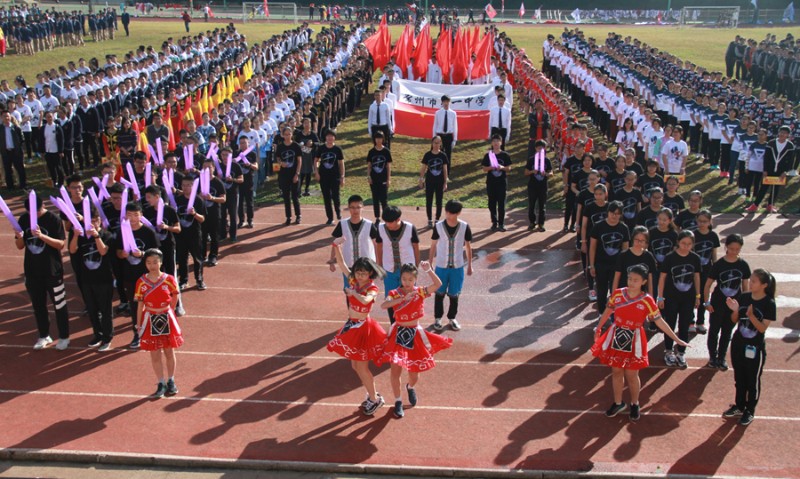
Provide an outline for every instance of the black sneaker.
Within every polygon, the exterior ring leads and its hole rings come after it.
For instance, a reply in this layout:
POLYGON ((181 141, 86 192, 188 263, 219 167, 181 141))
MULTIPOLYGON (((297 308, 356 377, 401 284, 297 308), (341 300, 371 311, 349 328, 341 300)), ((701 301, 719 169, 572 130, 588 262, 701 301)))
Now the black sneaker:
POLYGON ((630 420, 635 422, 639 420, 641 416, 640 413, 640 406, 637 404, 631 404, 630 407, 630 420))
POLYGON ((396 418, 400 418, 404 417, 404 411, 402 401, 396 401, 394 405, 393 411, 394 415, 396 418))
POLYGON ((130 310, 129 305, 128 303, 120 303, 119 305, 114 308, 114 314, 121 314, 130 310))
POLYGON ((497 231, 497 226, 496 224, 492 224, 491 229, 491 231, 497 231))
POLYGON ((89 348, 94 348, 98 347, 103 343, 102 340, 96 337, 94 337, 90 343, 88 345, 89 348))
POLYGON ((499 224, 497 228, 498 231, 501 232, 506 232, 504 225, 500 224, 499 224))
POLYGON ((729 366, 726 360, 724 359, 717 361, 717 368, 722 371, 727 371, 729 368, 729 366))
POLYGON ((301 217, 299 214, 295 219, 295 224, 297 225, 301 224, 301 217))
POLYGON ((576 233, 577 231, 576 227, 577 226, 573 225, 569 228, 569 232, 572 233, 576 233))
POLYGON ((434 224, 434 222, 430 220, 429 219, 427 224, 428 228, 433 228, 434 224))
POLYGON ((406 386, 409 402, 412 407, 416 405, 417 403, 417 395, 415 389, 411 387, 407 384, 406 386))
POLYGON ((248 221, 247 226, 245 226, 249 229, 253 229, 254 228, 253 223, 252 221, 248 221))
POLYGON ((364 414, 368 416, 374 415, 376 411, 382 407, 385 403, 384 398, 380 394, 376 394, 377 398, 374 402, 368 399, 366 402, 367 403, 363 409, 364 414))
POLYGON ((239 222, 237 225, 237 229, 243 229, 244 227, 244 222, 239 222))
POLYGON ((743 411, 740 409, 735 405, 731 405, 727 410, 722 413, 722 417, 728 418, 739 417, 743 416, 743 411))
POLYGON ((169 379, 166 385, 166 393, 165 391, 166 396, 172 396, 176 395, 179 391, 173 379, 169 379))
POLYGON ((179 288, 181 292, 182 291, 186 290, 188 286, 188 282, 182 282, 179 284, 179 288))
POLYGON ((161 382, 159 382, 157 386, 157 389, 153 395, 154 398, 159 398, 163 397, 166 393, 167 392, 167 388, 165 384, 161 382))
POLYGON ((325 224, 325 225, 329 226, 333 225, 333 219, 328 219, 325 224))
POLYGON ((612 403, 611 407, 605 412, 605 415, 610 418, 615 416, 626 409, 626 404, 623 402, 618 404, 616 403, 612 403))
POLYGON ((206 264, 207 266, 212 267, 216 266, 218 263, 218 262, 217 258, 213 257, 209 258, 206 264))
POLYGON ((711 358, 707 364, 707 367, 713 369, 717 369, 718 367, 718 363, 716 359, 712 358, 712 360, 711 358))
POLYGON ((197 282, 196 286, 198 291, 203 291, 207 289, 207 285, 201 280, 202 281, 197 282))
POLYGON ((284 223, 284 224, 288 226, 289 225, 291 225, 291 218, 287 218, 284 223))
POLYGON ((739 425, 746 426, 753 422, 755 418, 755 416, 751 413, 749 411, 745 410, 742 415, 739 421, 739 425))
POLYGON ((129 345, 130 350, 131 349, 138 350, 140 347, 140 339, 137 337, 135 337, 131 342, 129 345))

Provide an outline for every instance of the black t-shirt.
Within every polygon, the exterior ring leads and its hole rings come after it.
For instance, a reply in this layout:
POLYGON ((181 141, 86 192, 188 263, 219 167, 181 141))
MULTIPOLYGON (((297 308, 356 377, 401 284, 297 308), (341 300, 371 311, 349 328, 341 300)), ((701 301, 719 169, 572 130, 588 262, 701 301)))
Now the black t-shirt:
MULTIPOLYGON (((568 157, 563 166, 564 170, 568 173, 567 183, 569 184, 573 182, 573 175, 582 169, 582 163, 580 159, 573 155, 573 156, 568 157)), ((573 194, 569 189, 567 195, 571 195, 573 194)))
MULTIPOLYGON (((24 260, 24 270, 26 277, 45 278, 63 277, 63 269, 61 251, 47 245, 40 239, 34 237, 30 230, 30 214, 26 212, 19 217, 18 222, 24 233, 23 237, 25 245, 24 260)), ((43 215, 37 218, 37 223, 41 233, 53 238, 62 240, 66 238, 63 223, 57 215, 46 210, 43 215)))
POLYGON ((595 266, 601 265, 613 267, 618 257, 624 251, 624 243, 629 243, 630 239, 629 231, 626 225, 621 222, 614 226, 610 225, 607 220, 595 225, 591 231, 591 237, 597 241, 597 245, 595 259, 595 266))
POLYGON ((672 197, 665 193, 663 201, 662 206, 669 209, 673 212, 673 215, 678 215, 685 207, 685 203, 683 198, 678 194, 672 197))
POLYGON ((591 235, 593 227, 604 222, 607 218, 608 202, 607 202, 602 206, 600 206, 592 200, 590 204, 582 208, 582 217, 586 217, 588 219, 586 235, 588 239, 591 235))
POLYGON ((582 169, 570 175, 570 185, 575 184, 579 192, 583 192, 588 188, 589 184, 588 178, 590 173, 582 169))
POLYGON ((317 170, 320 176, 321 180, 339 181, 342 174, 339 165, 339 161, 344 161, 344 156, 340 147, 336 145, 329 147, 324 144, 318 147, 315 154, 315 159, 319 159, 319 164, 317 170))
POLYGON ((704 271, 708 271, 712 265, 712 251, 720 246, 718 234, 711 229, 708 234, 703 234, 698 231, 695 231, 695 241, 693 251, 700 256, 701 261, 701 265, 704 271))
POLYGON ((638 176, 637 185, 641 191, 643 196, 644 197, 649 199, 652 191, 656 188, 661 188, 663 192, 665 188, 665 183, 663 177, 657 174, 651 177, 646 174, 638 176))
POLYGON ((297 173, 297 162, 302 160, 302 151, 300 146, 294 142, 287 146, 282 140, 276 147, 275 154, 276 161, 280 162, 280 169, 278 175, 280 180, 291 182, 297 173))
POLYGON ((675 224, 682 230, 689 230, 696 233, 697 231, 697 218, 699 211, 694 213, 689 210, 682 210, 675 218, 675 224))
POLYGON ((627 225, 633 224, 637 215, 639 206, 642 201, 642 195, 640 191, 636 189, 632 189, 631 191, 626 191, 624 188, 614 193, 613 200, 621 202, 623 205, 623 218, 627 225))
MULTIPOLYGON (((617 261, 615 271, 620 273, 620 278, 618 288, 627 287, 627 275, 631 268, 638 265, 643 266, 649 274, 655 276, 659 274, 655 258, 649 251, 645 250, 642 254, 638 256, 633 253, 631 249, 629 249, 619 255, 617 261)), ((643 287, 646 291, 647 286, 643 287)))
MULTIPOLYGON (((494 185, 506 183, 506 172, 499 170, 492 170, 486 173, 486 180, 487 184, 492 184, 494 185)), ((505 167, 511 165, 511 157, 504 151, 502 151, 496 155, 497 160, 499 167, 505 167)), ((482 162, 482 166, 490 168, 491 164, 488 153, 484 155, 482 162)))
POLYGON ((649 228, 649 251, 652 252, 656 260, 659 264, 663 263, 667 255, 673 251, 677 246, 677 232, 671 228, 664 232, 660 231, 657 227, 649 228))
POLYGON ((609 187, 609 197, 613 197, 615 193, 623 188, 625 184, 625 175, 627 170, 620 173, 615 169, 608 174, 606 178, 606 182, 609 187))
MULTIPOLYGON (((157 230, 156 234, 163 252, 165 250, 173 250, 175 245, 174 236, 172 232, 165 230, 157 230)), ((163 213, 163 217, 162 221, 169 226, 173 226, 180 221, 176 211, 172 206, 165 202, 163 213)), ((143 210, 143 215, 156 227, 157 210, 154 208, 147 205, 143 210)))
POLYGON ((105 230, 99 231, 99 238, 110 248, 106 255, 101 255, 98 250, 95 238, 88 238, 84 235, 78 236, 78 249, 76 254, 79 260, 78 262, 81 273, 80 277, 82 282, 94 284, 110 283, 113 279, 110 257, 114 255, 114 251, 113 247, 111 234, 105 230))
MULTIPOLYGON (((254 178, 253 171, 249 165, 242 161, 240 165, 243 177, 243 181, 240 185, 240 189, 247 190, 252 189, 253 185, 254 178)), ((246 160, 251 164, 258 164, 258 161, 255 150, 249 153, 245 156, 246 160)), ((234 152, 233 159, 237 158, 240 152, 234 152)))
MULTIPOLYGON (((528 179, 529 184, 536 183, 547 183, 547 176, 539 173, 528 176, 529 180, 528 179)), ((535 169, 535 155, 529 156, 526 164, 525 169, 532 171, 536 170, 535 169)), ((546 158, 544 160, 544 169, 545 173, 552 171, 552 167, 550 159, 546 158)))
MULTIPOLYGON (((444 174, 444 169, 447 163, 447 155, 442 151, 436 154, 428 150, 424 155, 421 163, 427 166, 425 177, 426 181, 443 181, 445 177, 444 174)), ((499 156, 498 161, 499 163, 499 156)))
POLYGON ((636 225, 641 225, 645 227, 649 230, 652 228, 657 227, 658 217, 659 211, 654 211, 650 206, 641 210, 637 216, 636 221, 636 225))
MULTIPOLYGON (((342 223, 346 221, 350 223, 353 231, 354 236, 359 234, 361 227, 365 224, 363 219, 358 223, 354 224, 348 220, 339 221, 336 225, 331 235, 331 236, 335 238, 343 237, 342 227, 342 223)), ((375 239, 378 237, 378 233, 377 226, 373 223, 370 229, 370 238, 375 239)))
MULTIPOLYGON (((458 225, 452 227, 448 225, 445 220, 444 226, 448 235, 452 237, 452 236, 456 234, 457 229, 458 225)), ((466 224, 465 236, 464 237, 465 241, 472 241, 472 233, 469 224, 466 224)), ((437 228, 433 228, 432 235, 432 240, 438 240, 440 237, 437 228)))
POLYGON ((585 211, 588 206, 594 204, 595 202, 594 196, 594 192, 588 189, 581 192, 578 196, 577 200, 577 204, 582 206, 581 215, 582 217, 585 216, 585 211))
POLYGON ((699 292, 695 290, 694 274, 699 273, 701 268, 699 255, 691 251, 687 256, 682 256, 675 251, 667 255, 660 267, 660 272, 666 273, 666 279, 664 289, 664 297, 674 301, 694 301, 695 297, 699 292))
POLYGON ((601 173, 601 182, 605 182, 605 180, 602 176, 604 173, 606 176, 616 169, 615 161, 608 157, 604 160, 600 160, 598 157, 595 161, 594 169, 601 173))
MULTIPOLYGON (((226 181, 223 181, 223 184, 226 191, 226 203, 233 198, 237 198, 238 193, 239 189, 239 184, 234 181, 230 182, 226 181)), ((238 163, 234 161, 231 165, 230 173, 230 177, 235 180, 238 176, 243 176, 242 166, 238 163)), ((220 165, 223 171, 224 176, 226 168, 224 165, 220 165)))
MULTIPOLYGON (((225 190, 225 185, 220 179, 215 176, 211 178, 209 190, 210 197, 218 197, 224 194, 225 190)), ((215 218, 219 218, 221 206, 221 203, 203 199, 203 203, 209 216, 215 218)))
POLYGON ((372 180, 372 183, 378 185, 385 184, 388 180, 388 164, 392 162, 392 158, 390 150, 384 147, 380 151, 375 148, 370 149, 367 156, 367 162, 369 166, 369 175, 372 180))
POLYGON ((633 171, 636 173, 637 177, 643 175, 644 171, 642 167, 639 163, 635 162, 630 165, 626 165, 625 168, 626 171, 633 171))
MULTIPOLYGON (((139 258, 129 255, 124 262, 124 278, 127 283, 135 282, 148 271, 143 257, 139 258)), ((160 243, 154 231, 142 224, 138 230, 133 231, 133 234, 137 249, 144 253, 147 249, 160 247, 160 243)), ((115 246, 115 250, 123 250, 123 240, 119 234, 115 246)))
POLYGON ((738 300, 739 304, 739 320, 734 335, 741 337, 746 344, 761 346, 765 345, 765 334, 758 331, 752 324, 747 315, 747 310, 751 305, 754 316, 761 321, 766 320, 776 321, 777 317, 777 310, 775 300, 767 297, 757 300, 753 300, 752 293, 742 293, 738 300))
MULTIPOLYGON (((177 212, 182 231, 178 234, 178 241, 184 238, 188 239, 192 239, 196 236, 200 236, 200 223, 191 215, 187 213, 189 198, 183 195, 181 195, 175 198, 177 207, 177 212)), ((207 213, 203 200, 198 195, 194 201, 193 208, 197 214, 205 216, 207 213)))
POLYGON ((740 258, 733 262, 729 262, 723 258, 714 263, 709 274, 709 278, 716 281, 716 286, 710 298, 715 307, 727 307, 724 300, 729 297, 737 298, 741 293, 742 281, 751 277, 751 270, 747 262, 740 258))

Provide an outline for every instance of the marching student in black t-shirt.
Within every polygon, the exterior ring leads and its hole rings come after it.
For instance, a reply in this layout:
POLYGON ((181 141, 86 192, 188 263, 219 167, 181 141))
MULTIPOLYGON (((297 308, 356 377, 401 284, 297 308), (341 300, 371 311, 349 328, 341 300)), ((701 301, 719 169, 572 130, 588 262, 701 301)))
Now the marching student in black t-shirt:
POLYGON ((612 283, 615 265, 619 255, 629 247, 630 233, 626 226, 621 222, 622 216, 622 204, 616 200, 608 204, 606 220, 597 224, 591 229, 589 249, 589 267, 590 273, 595 279, 598 310, 601 314, 605 311, 609 289, 612 283))
POLYGON ((381 210, 388 208, 388 191, 391 181, 391 168, 392 158, 390 150, 384 146, 385 137, 382 131, 376 131, 373 135, 373 142, 374 146, 368 153, 367 157, 368 169, 368 180, 372 194, 373 208, 376 224, 380 221, 381 215, 381 210))
POLYGON ((666 179, 666 190, 663 201, 663 206, 671 210, 674 216, 679 214, 685 207, 684 199, 678 194, 679 182, 675 176, 671 176, 666 179))
POLYGON ((118 232, 115 244, 116 256, 124 262, 122 281, 125 283, 125 290, 130 294, 129 303, 132 312, 133 338, 129 346, 132 349, 138 349, 140 345, 140 338, 138 333, 136 313, 138 305, 134 298, 135 286, 136 282, 147 270, 144 259, 144 252, 149 249, 159 247, 160 243, 154 231, 144 225, 141 220, 142 216, 142 205, 137 202, 129 202, 125 207, 125 219, 130 222, 135 244, 131 252, 125 251, 123 238, 121 232, 118 232))
POLYGON ((649 230, 652 228, 657 226, 658 221, 657 217, 663 206, 664 191, 660 188, 655 188, 650 191, 650 199, 649 197, 648 207, 642 209, 637 216, 636 221, 637 225, 645 226, 649 230))
MULTIPOLYGON (((252 229, 254 216, 253 201, 254 191, 253 189, 255 172, 258 172, 258 154, 256 148, 248 153, 240 165, 243 177, 243 181, 239 186, 238 228, 243 228, 246 214, 247 227, 252 229)), ((238 142, 239 148, 235 156, 238 156, 249 148, 252 144, 247 136, 240 136, 238 142)))
POLYGON ((112 312, 113 290, 113 279, 111 267, 111 255, 108 255, 111 243, 111 234, 102 228, 102 222, 98 211, 92 207, 91 214, 91 227, 87 233, 81 235, 73 234, 69 243, 69 252, 77 258, 77 266, 80 270, 80 286, 92 326, 93 336, 88 346, 102 352, 110 349, 110 344, 113 337, 113 317, 112 312))
POLYGON ((224 178, 223 183, 225 190, 225 202, 221 210, 220 226, 221 230, 221 239, 230 238, 231 243, 237 242, 237 237, 239 193, 239 187, 244 181, 244 176, 240 165, 233 160, 232 150, 226 146, 220 149, 219 156, 224 178))
POLYGON ((528 196, 528 212, 529 224, 528 231, 532 231, 535 229, 540 232, 545 232, 544 224, 546 219, 545 215, 545 211, 547 199, 548 179, 553 176, 551 162, 545 155, 547 144, 544 140, 535 140, 533 147, 533 151, 527 162, 524 173, 528 178, 527 192, 528 196), (537 155, 544 156, 543 164, 536 161, 537 155), (538 208, 538 223, 536 212, 538 208))
POLYGON ((344 186, 345 178, 344 156, 340 147, 335 145, 336 133, 332 130, 328 130, 325 134, 325 143, 317 148, 314 157, 314 169, 316 181, 320 182, 327 219, 326 225, 333 225, 334 213, 337 220, 341 220, 340 197, 340 188, 344 186))
POLYGON ((576 198, 575 194, 570 188, 572 181, 572 176, 580 170, 582 166, 581 159, 585 152, 585 142, 579 141, 575 144, 573 156, 567 158, 563 166, 562 175, 562 179, 564 186, 565 207, 564 214, 564 224, 563 233, 576 232, 576 215, 577 211, 575 202, 576 198))
POLYGON ((202 254, 201 225, 206 219, 206 209, 204 200, 200 198, 199 190, 193 204, 189 204, 190 196, 196 176, 188 175, 183 178, 182 185, 182 194, 176 197, 177 211, 182 230, 176 235, 176 244, 177 262, 180 290, 185 290, 188 285, 188 257, 191 253, 193 261, 193 268, 197 289, 201 291, 205 290, 206 286, 203 280, 203 265, 202 254))
POLYGON ((619 255, 616 266, 613 282, 612 291, 622 288, 627 287, 627 277, 633 267, 638 266, 643 268, 647 275, 647 291, 649 295, 655 297, 655 291, 652 285, 652 278, 658 274, 656 262, 651 252, 647 251, 649 240, 649 234, 647 229, 642 226, 637 226, 633 228, 631 235, 631 247, 627 250, 619 255))
POLYGON ((429 228, 433 227, 432 205, 435 194, 436 204, 436 222, 440 220, 442 209, 443 193, 447 190, 448 172, 447 154, 441 150, 442 140, 439 136, 435 136, 431 141, 431 149, 424 154, 421 164, 419 182, 419 188, 425 190, 426 204, 426 210, 429 228))
MULTIPOLYGON (((703 209, 696 215, 697 229, 695 232, 695 241, 693 250, 700 257, 701 265, 701 286, 705 285, 712 267, 717 258, 717 249, 720 245, 719 237, 712 229, 712 216, 710 211, 703 209)), ((707 330, 704 325, 705 321, 705 307, 701 304, 697 309, 695 317, 695 321, 690 327, 689 333, 706 334, 707 330)))
POLYGON ((620 155, 615 158, 615 168, 607 174, 605 183, 608 187, 609 196, 612 197, 615 193, 623 188, 625 183, 625 177, 627 173, 625 166, 625 157, 620 155))
POLYGON ((300 185, 299 182, 299 176, 302 165, 302 152, 301 148, 297 143, 293 141, 293 132, 291 127, 285 126, 281 132, 282 141, 278 142, 275 148, 275 159, 278 163, 280 167, 278 174, 278 184, 280 189, 284 204, 286 219, 285 225, 291 225, 291 219, 292 205, 294 206, 295 218, 295 224, 300 224, 301 220, 301 214, 299 198, 300 185))
POLYGON ((33 348, 37 350, 47 347, 53 342, 49 334, 50 322, 46 301, 48 295, 54 305, 59 338, 56 348, 60 350, 66 349, 70 343, 69 334, 69 319, 63 275, 61 252, 65 244, 65 236, 63 224, 58 216, 46 210, 43 206, 41 196, 36 196, 36 211, 31 213, 28 200, 24 201, 26 212, 19 217, 18 222, 23 232, 15 234, 15 245, 20 250, 24 250, 24 269, 25 285, 34 311, 39 337, 33 348), (36 214, 37 227, 31 231, 31 214, 36 214))
POLYGON ((738 300, 729 297, 726 301, 727 306, 732 312, 731 321, 737 325, 731 344, 731 355, 736 389, 735 404, 723 413, 723 417, 740 417, 739 424, 747 426, 754 420, 756 407, 761 393, 761 377, 766 357, 765 331, 777 318, 777 310, 775 301, 776 283, 774 276, 766 270, 757 269, 752 272, 749 293, 743 293, 738 300))
POLYGON ((500 149, 502 138, 495 134, 491 138, 492 149, 483 158, 482 163, 483 171, 487 174, 486 179, 486 183, 488 202, 492 225, 491 230, 505 232, 506 230, 504 226, 505 206, 507 187, 507 174, 511 169, 511 159, 508 154, 500 149), (492 166, 489 153, 492 153, 496 158, 497 162, 497 166, 492 166))
POLYGON ((649 204, 652 193, 654 191, 658 188, 663 192, 666 186, 665 182, 662 176, 658 174, 659 163, 655 160, 652 159, 647 161, 646 166, 646 172, 638 177, 637 181, 637 185, 642 194, 644 204, 649 204))
POLYGON ((221 210, 226 201, 225 187, 221 180, 217 177, 214 164, 212 159, 206 157, 203 168, 208 171, 210 176, 209 191, 207 195, 197 194, 202 197, 206 208, 206 220, 201 224, 202 244, 202 257, 206 266, 216 266, 219 253, 219 234, 221 214, 221 210))
POLYGON ((693 232, 697 232, 697 217, 701 210, 703 199, 703 194, 698 190, 694 190, 689 193, 688 204, 688 208, 678 213, 675 219, 675 224, 682 230, 689 230, 693 232))
MULTIPOLYGON (((121 239, 120 232, 120 220, 123 215, 122 211, 125 206, 122 202, 122 197, 125 187, 120 183, 115 183, 108 187, 110 197, 103 204, 103 211, 109 223, 107 229, 111 236, 111 239, 114 244, 121 239)), ((115 284, 120 302, 114 310, 114 314, 131 314, 128 302, 129 298, 124 279, 124 274, 125 260, 118 258, 115 253, 111 259, 112 272, 115 279, 115 284)))
POLYGON ((749 291, 749 280, 751 273, 748 263, 739 256, 744 242, 743 237, 739 234, 729 234, 725 240, 726 252, 724 256, 713 264, 704 285, 704 306, 710 314, 707 343, 709 354, 709 360, 708 367, 725 371, 729 368, 726 359, 729 344, 734 325, 731 320, 732 312, 725 304, 729 298, 738 299, 741 294, 749 291), (712 294, 711 285, 718 283, 712 294))
POLYGON ((577 208, 580 228, 577 234, 577 249, 581 251, 582 270, 586 280, 589 291, 588 295, 589 301, 597 301, 597 295, 594 277, 588 267, 589 262, 588 257, 591 231, 594 226, 606 220, 608 207, 607 198, 608 195, 606 186, 601 184, 597 184, 600 175, 594 173, 589 175, 591 193, 588 189, 582 192, 578 199, 578 206, 577 208))
POLYGON ((301 171, 300 186, 305 185, 302 196, 310 196, 309 190, 311 178, 313 173, 314 153, 320 141, 317 135, 312 129, 312 119, 309 117, 304 117, 302 121, 302 129, 294 134, 295 140, 301 147, 303 159, 303 166, 301 171))
MULTIPOLYGON (((689 329, 693 316, 694 310, 701 304, 700 281, 700 257, 692 251, 694 243, 694 234, 689 230, 684 230, 678 233, 676 250, 668 254, 661 265, 657 300, 659 308, 663 310, 665 322, 674 330, 677 323, 678 331, 678 337, 685 342, 689 342, 689 329)), ((665 341, 665 362, 668 367, 677 365, 683 369, 687 366, 684 354, 686 348, 679 346, 677 353, 673 352, 673 341, 667 337, 665 341)))
MULTIPOLYGON (((82 183, 83 179, 80 174, 74 174, 69 176, 65 179, 64 183, 69 195, 69 199, 76 217, 81 224, 83 223, 83 212, 82 207, 84 188, 82 183)), ((70 252, 70 263, 82 297, 83 291, 81 279, 82 268, 80 266, 80 257, 75 253, 70 252)), ((72 224, 63 212, 59 212, 59 216, 62 220, 67 237, 67 243, 69 243, 74 235, 72 224)))
MULTIPOLYGON (((159 248, 162 253, 162 271, 177 278, 175 235, 181 232, 180 221, 177 212, 164 197, 164 189, 155 184, 144 189, 145 206, 143 210, 143 215, 156 228, 155 232, 160 244, 159 248), (162 222, 158 224, 157 211, 159 200, 164 201, 162 222)), ((176 316, 182 316, 186 313, 179 295, 179 299, 176 309, 176 316)))
POLYGON ((630 230, 636 225, 636 219, 642 204, 643 198, 641 193, 635 186, 637 179, 635 172, 628 170, 625 174, 625 183, 622 189, 615 192, 612 196, 613 200, 622 203, 623 207, 623 221, 630 230))

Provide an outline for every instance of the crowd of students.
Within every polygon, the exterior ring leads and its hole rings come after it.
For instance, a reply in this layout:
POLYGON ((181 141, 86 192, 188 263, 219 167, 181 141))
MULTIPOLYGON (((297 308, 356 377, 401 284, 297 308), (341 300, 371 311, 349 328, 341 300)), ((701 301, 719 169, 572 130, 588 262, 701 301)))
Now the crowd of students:
POLYGON ((726 75, 729 80, 736 79, 746 83, 755 88, 761 88, 785 96, 792 102, 796 103, 800 98, 800 50, 792 33, 787 33, 786 37, 779 41, 774 34, 769 34, 760 42, 737 35, 730 43, 725 53, 726 75))

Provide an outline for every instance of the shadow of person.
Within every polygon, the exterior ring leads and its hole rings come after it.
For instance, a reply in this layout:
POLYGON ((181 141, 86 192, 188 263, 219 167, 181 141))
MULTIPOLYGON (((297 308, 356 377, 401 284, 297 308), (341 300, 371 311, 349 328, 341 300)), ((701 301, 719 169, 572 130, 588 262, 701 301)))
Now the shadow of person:
POLYGON ((62 445, 99 432, 107 428, 106 422, 131 411, 153 400, 149 397, 144 397, 122 405, 93 418, 77 418, 58 421, 8 449, 52 449, 62 445))
POLYGON ((721 419, 722 423, 706 440, 675 461, 666 474, 690 474, 696 476, 714 476, 719 468, 744 435, 746 428, 738 426, 738 421, 721 419))

